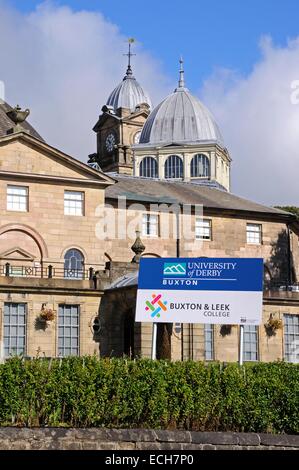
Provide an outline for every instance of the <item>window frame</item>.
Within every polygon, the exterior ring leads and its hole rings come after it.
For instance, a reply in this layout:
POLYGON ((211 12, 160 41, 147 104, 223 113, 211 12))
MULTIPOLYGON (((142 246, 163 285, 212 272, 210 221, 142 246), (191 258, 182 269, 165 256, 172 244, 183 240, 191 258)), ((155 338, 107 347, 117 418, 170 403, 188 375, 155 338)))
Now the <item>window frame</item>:
MULTIPOLYGON (((67 249, 64 254, 64 279, 79 280, 81 280, 85 279, 85 257, 82 251, 76 247, 72 247, 67 249), (82 263, 82 267, 80 269, 78 268, 66 267, 66 261, 70 261, 73 256, 74 258, 74 255, 69 257, 69 259, 66 258, 67 255, 73 251, 76 252, 81 256, 80 262, 82 263), (71 271, 72 272, 76 275, 70 275, 71 271)), ((79 260, 77 257, 76 262, 76 264, 79 260)))
POLYGON ((193 178, 210 179, 211 177, 211 164, 209 156, 203 153, 198 153, 194 155, 193 155, 190 162, 190 177, 193 178), (198 170, 198 160, 202 160, 202 167, 208 170, 207 173, 209 174, 205 175, 192 175, 193 168, 194 169, 198 170), (205 164, 204 166, 203 160, 205 160, 205 164))
POLYGON ((259 329, 258 325, 252 325, 246 324, 248 325, 244 325, 243 346, 243 362, 259 362, 260 358, 259 336, 259 329), (253 351, 250 349, 246 350, 246 344, 252 345, 251 336, 251 335, 255 335, 256 339, 256 341, 254 344, 256 344, 256 351, 254 352, 256 355, 256 359, 255 359, 249 358, 251 359, 245 358, 246 354, 253 354, 253 351), (250 335, 250 341, 245 341, 246 337, 246 335, 250 335), (246 332, 246 328, 254 328, 254 331, 250 330, 246 332))
POLYGON ((78 217, 84 217, 85 215, 85 193, 84 191, 80 191, 66 190, 65 188, 64 193, 64 214, 65 216, 78 217), (79 198, 78 200, 74 199, 66 199, 66 194, 68 193, 75 193, 80 194, 82 195, 82 199, 80 200, 81 204, 81 214, 72 214, 66 213, 66 202, 73 201, 79 201, 79 198))
POLYGON ((204 324, 204 360, 207 361, 214 361, 215 359, 215 329, 214 324, 204 324), (207 344, 211 344, 211 350, 210 352, 207 348, 207 344), (207 338, 207 334, 211 335, 211 339, 210 340, 207 338), (211 357, 207 357, 208 353, 211 353, 211 357))
POLYGON ((160 219, 159 214, 158 214, 147 212, 143 213, 142 214, 141 229, 141 233, 143 237, 153 238, 157 238, 159 237, 160 219), (144 230, 145 223, 150 233, 150 228, 151 224, 150 219, 151 217, 155 217, 156 219, 156 223, 154 224, 156 228, 156 234, 146 233, 145 234, 144 230), (146 222, 144 222, 144 217, 148 217, 147 218, 146 222))
POLYGON ((260 223, 246 222, 246 244, 253 245, 262 245, 263 243, 263 225, 260 223), (251 241, 248 240, 248 235, 250 235, 251 234, 259 234, 259 242, 251 241), (259 227, 259 231, 249 230, 249 226, 254 226, 259 227))
POLYGON ((10 212, 17 212, 24 213, 29 212, 29 186, 18 185, 14 184, 7 184, 6 189, 6 210, 10 212), (26 202, 26 208, 25 210, 19 209, 8 208, 9 203, 8 198, 10 196, 14 197, 12 196, 24 197, 26 202), (11 193, 10 195, 9 190, 9 188, 13 188, 24 189, 26 190, 26 194, 22 196, 15 194, 11 193))
MULTIPOLYGON (((5 334, 5 328, 7 327, 11 329, 13 327, 17 328, 17 332, 20 326, 24 328, 24 335, 21 336, 16 334, 16 338, 20 337, 24 338, 24 345, 23 352, 18 352, 14 354, 15 356, 20 355, 26 356, 27 352, 27 338, 28 324, 27 326, 28 318, 28 302, 4 302, 3 309, 2 335, 3 341, 4 358, 8 358, 12 356, 11 347, 12 346, 8 346, 9 352, 7 356, 6 351, 5 340, 8 336, 10 338, 12 337, 11 333, 8 335, 5 334), (24 306, 24 315, 25 319, 23 324, 20 324, 19 319, 19 310, 17 313, 17 325, 11 325, 11 320, 9 324, 6 324, 5 317, 6 316, 5 309, 6 306, 10 306, 16 305, 18 310, 20 305, 24 306)), ((11 310, 9 312, 10 317, 12 315, 11 310)))
POLYGON ((196 217, 195 220, 195 239, 197 240, 208 241, 212 241, 212 219, 204 217, 196 217), (202 229, 207 228, 203 226, 198 227, 198 223, 201 223, 199 222, 205 223, 203 222, 208 222, 209 224, 209 238, 205 238, 197 235, 197 228, 201 228, 202 229))
POLYGON ((80 337, 81 333, 80 329, 81 309, 81 304, 67 304, 59 303, 58 307, 57 330, 57 357, 69 357, 71 356, 78 357, 80 356, 80 337), (63 315, 65 314, 66 307, 72 308, 75 307, 77 308, 77 323, 75 326, 78 332, 77 337, 77 355, 71 354, 60 354, 61 349, 65 350, 67 348, 63 342, 63 346, 60 346, 59 342, 60 338, 64 341, 66 337, 65 334, 61 337, 59 331, 59 328, 63 328, 63 333, 66 327, 71 328, 71 335, 66 338, 70 338, 71 342, 68 348, 72 350, 72 327, 75 327, 72 324, 72 316, 70 313, 70 325, 65 325, 64 320, 66 316, 63 316, 63 324, 60 323, 60 313, 63 308, 63 315))
MULTIPOLYGON (((176 154, 172 154, 167 156, 164 162, 164 178, 168 180, 168 179, 173 180, 183 180, 184 178, 184 165, 183 158, 180 156, 176 154), (172 176, 166 176, 167 170, 166 171, 166 166, 170 161, 169 165, 170 169, 175 169, 175 173, 177 173, 177 169, 178 165, 181 172, 181 176, 176 176, 178 175, 172 176), (178 162, 180 162, 180 164, 175 166, 172 162, 171 164, 171 159, 174 160, 174 159, 178 162)), ((169 173, 169 168, 168 171, 169 173)))
POLYGON ((292 343, 293 342, 286 341, 286 337, 289 336, 293 336, 295 339, 294 341, 298 341, 298 347, 299 345, 299 314, 295 314, 285 313, 283 315, 283 358, 286 362, 299 364, 299 351, 297 354, 295 351, 295 356, 298 356, 298 361, 297 361, 290 360, 292 355, 290 351, 289 352, 289 348, 292 343), (298 324, 296 326, 295 324, 289 325, 286 321, 287 318, 292 320, 296 319, 298 324), (289 332, 287 331, 290 326, 292 326, 293 328, 293 332, 289 332), (295 327, 297 327, 298 331, 298 333, 294 332, 295 327), (298 340, 296 340, 297 336, 298 340))
POLYGON ((146 155, 140 160, 139 169, 139 175, 140 177, 149 178, 153 178, 157 179, 158 177, 158 163, 156 158, 150 155, 146 155), (144 169, 144 173, 152 173, 153 168, 151 168, 155 166, 155 168, 153 172, 154 174, 149 176, 144 174, 142 174, 142 168, 145 167, 144 169))

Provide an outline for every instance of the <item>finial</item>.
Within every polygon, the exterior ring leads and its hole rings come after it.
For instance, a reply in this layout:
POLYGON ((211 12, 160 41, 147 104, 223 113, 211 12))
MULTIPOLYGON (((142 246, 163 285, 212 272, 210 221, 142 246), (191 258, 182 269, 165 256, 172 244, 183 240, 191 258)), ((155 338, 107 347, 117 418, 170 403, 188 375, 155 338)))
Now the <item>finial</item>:
POLYGON ((179 75, 180 74, 178 85, 180 89, 181 88, 185 87, 184 77, 183 60, 182 56, 181 56, 179 61, 180 65, 179 75))
POLYGON ((9 118, 14 122, 15 126, 11 129, 8 130, 8 133, 13 133, 21 131, 25 131, 25 130, 21 125, 26 119, 30 113, 29 109, 24 110, 23 111, 19 105, 17 105, 12 109, 7 112, 6 113, 9 118))
POLYGON ((135 41, 135 39, 133 38, 129 38, 128 41, 129 48, 128 53, 127 53, 123 55, 128 56, 128 64, 125 78, 134 76, 133 75, 133 74, 131 66, 131 57, 135 55, 136 55, 131 52, 131 43, 132 45, 135 41))
POLYGON ((140 236, 140 231, 136 230, 136 239, 134 243, 131 247, 132 251, 136 254, 135 255, 132 260, 133 263, 139 263, 141 255, 144 252, 145 248, 145 247, 142 242, 140 236))

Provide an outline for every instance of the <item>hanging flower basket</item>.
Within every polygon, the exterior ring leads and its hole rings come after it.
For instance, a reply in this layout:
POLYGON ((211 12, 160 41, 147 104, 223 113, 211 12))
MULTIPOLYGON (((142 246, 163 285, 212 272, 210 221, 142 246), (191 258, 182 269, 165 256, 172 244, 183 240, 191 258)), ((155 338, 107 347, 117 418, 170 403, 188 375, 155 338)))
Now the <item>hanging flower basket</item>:
POLYGON ((228 324, 222 324, 220 328, 220 334, 223 338, 224 337, 231 334, 232 332, 232 328, 236 325, 228 324))
POLYGON ((282 329, 283 325, 283 323, 281 319, 273 317, 273 314, 270 314, 268 321, 264 324, 267 334, 270 335, 270 336, 275 334, 277 330, 282 329))
POLYGON ((55 311, 50 308, 42 308, 41 312, 40 313, 40 319, 45 322, 52 321, 55 319, 55 311))

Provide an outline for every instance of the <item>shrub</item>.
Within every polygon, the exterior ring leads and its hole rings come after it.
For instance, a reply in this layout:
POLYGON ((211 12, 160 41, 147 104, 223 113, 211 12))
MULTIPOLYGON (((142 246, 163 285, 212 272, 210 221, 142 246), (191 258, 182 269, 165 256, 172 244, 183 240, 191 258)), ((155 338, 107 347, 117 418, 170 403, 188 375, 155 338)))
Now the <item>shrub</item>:
POLYGON ((299 366, 282 362, 246 364, 240 368, 237 364, 223 365, 219 363, 206 364, 199 362, 180 362, 116 359, 99 359, 94 357, 69 358, 48 360, 37 358, 33 360, 13 358, 0 365, 0 425, 99 427, 132 428, 137 427, 146 428, 183 429, 207 431, 281 432, 299 434, 299 366))

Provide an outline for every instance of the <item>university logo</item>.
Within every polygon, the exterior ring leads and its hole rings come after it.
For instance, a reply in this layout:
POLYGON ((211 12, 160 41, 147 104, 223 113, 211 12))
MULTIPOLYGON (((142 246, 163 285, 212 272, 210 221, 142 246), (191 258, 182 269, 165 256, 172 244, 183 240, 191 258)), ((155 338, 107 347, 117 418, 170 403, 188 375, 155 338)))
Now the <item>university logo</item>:
POLYGON ((186 275, 186 263, 164 263, 163 275, 166 276, 171 276, 175 277, 178 276, 182 276, 186 275))
POLYGON ((167 301, 162 302, 161 298, 162 296, 161 294, 157 295, 156 294, 152 294, 152 296, 153 300, 151 301, 147 300, 145 303, 146 305, 145 310, 147 311, 151 311, 151 317, 155 317, 160 318, 160 310, 167 311, 167 301))

